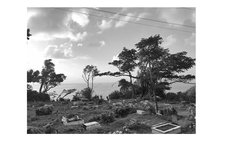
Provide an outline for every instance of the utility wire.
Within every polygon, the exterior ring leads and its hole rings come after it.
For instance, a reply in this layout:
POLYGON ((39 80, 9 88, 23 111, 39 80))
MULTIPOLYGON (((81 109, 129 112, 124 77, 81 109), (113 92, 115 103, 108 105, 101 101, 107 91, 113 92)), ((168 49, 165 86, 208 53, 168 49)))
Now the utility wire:
POLYGON ((177 23, 168 22, 159 20, 152 19, 141 17, 132 16, 120 13, 109 11, 99 9, 91 8, 86 8, 88 9, 101 12, 113 14, 117 14, 123 16, 134 18, 138 18, 144 20, 156 22, 161 23, 174 25, 186 27, 192 28, 196 28, 194 26, 181 24, 177 23))
POLYGON ((192 31, 181 30, 179 29, 175 29, 164 27, 152 25, 147 24, 139 23, 136 22, 123 20, 115 18, 107 17, 103 16, 103 17, 101 16, 90 14, 82 12, 72 10, 68 9, 55 8, 56 10, 67 11, 78 13, 91 16, 98 17, 101 19, 102 18, 106 18, 118 21, 122 21, 124 22, 131 23, 139 25, 151 27, 163 29, 178 31, 182 32, 191 33, 192 31))

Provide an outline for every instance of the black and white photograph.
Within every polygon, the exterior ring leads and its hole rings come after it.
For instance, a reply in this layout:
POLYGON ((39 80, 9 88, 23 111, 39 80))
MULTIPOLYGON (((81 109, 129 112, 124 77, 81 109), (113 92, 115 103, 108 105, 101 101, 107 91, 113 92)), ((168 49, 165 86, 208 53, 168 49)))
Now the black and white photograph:
POLYGON ((27 78, 27 134, 196 134, 196 13, 196 7, 27 7, 27 56, 26 60, 27 78))

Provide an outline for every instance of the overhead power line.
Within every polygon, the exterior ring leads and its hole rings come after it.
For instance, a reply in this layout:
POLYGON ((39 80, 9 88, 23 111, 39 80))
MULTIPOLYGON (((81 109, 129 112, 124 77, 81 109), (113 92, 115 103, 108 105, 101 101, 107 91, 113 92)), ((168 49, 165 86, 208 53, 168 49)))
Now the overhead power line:
POLYGON ((117 15, 129 17, 134 18, 138 18, 144 20, 156 22, 161 23, 174 25, 179 26, 187 27, 191 28, 195 28, 195 26, 181 24, 177 23, 169 22, 158 20, 148 18, 133 16, 124 14, 110 11, 103 10, 99 9, 91 8, 86 8, 88 9, 101 12, 113 14, 117 14, 117 15))
POLYGON ((56 10, 67 11, 78 13, 91 16, 97 17, 101 19, 104 18, 113 19, 111 20, 121 21, 129 23, 131 23, 139 25, 151 27, 163 29, 178 31, 183 32, 190 33, 193 31, 189 31, 178 29, 176 29, 164 27, 153 25, 146 24, 134 22, 132 21, 128 21, 120 19, 114 18, 103 16, 96 15, 82 12, 71 10, 69 9, 55 8, 56 10))

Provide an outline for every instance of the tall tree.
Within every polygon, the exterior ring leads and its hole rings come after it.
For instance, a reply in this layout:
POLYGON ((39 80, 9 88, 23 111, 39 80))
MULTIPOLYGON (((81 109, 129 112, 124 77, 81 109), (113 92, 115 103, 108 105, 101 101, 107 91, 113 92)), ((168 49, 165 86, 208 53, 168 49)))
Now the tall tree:
POLYGON ((93 83, 94 79, 99 72, 96 66, 91 65, 87 65, 83 70, 83 74, 82 77, 86 83, 87 84, 87 88, 90 88, 89 83, 90 85, 90 78, 91 80, 91 88, 93 91, 93 83))
POLYGON ((137 56, 139 61, 138 64, 141 71, 141 73, 148 74, 149 74, 149 87, 148 91, 149 95, 150 98, 154 97, 156 111, 158 111, 158 106, 156 96, 156 89, 163 86, 167 86, 173 83, 178 82, 182 82, 187 83, 191 80, 195 78, 195 76, 190 74, 186 75, 181 75, 181 74, 195 65, 195 59, 186 56, 187 52, 181 52, 174 54, 170 54, 168 49, 164 49, 161 45, 163 41, 162 37, 160 35, 156 35, 148 38, 144 38, 139 42, 136 44, 137 52, 137 56))
POLYGON ((128 76, 130 80, 130 85, 132 88, 132 97, 134 97, 134 93, 133 80, 131 79, 136 78, 136 77, 132 75, 132 73, 136 66, 137 66, 136 61, 137 60, 136 51, 135 49, 130 49, 130 50, 124 47, 122 51, 118 56, 118 60, 114 60, 108 64, 113 65, 117 67, 119 71, 114 73, 108 72, 106 72, 98 74, 99 76, 104 75, 108 75, 117 77, 124 76, 128 76))
POLYGON ((55 71, 55 66, 51 59, 48 59, 44 61, 44 65, 42 70, 41 72, 40 79, 39 81, 41 85, 39 91, 40 94, 42 92, 45 93, 51 89, 55 87, 65 80, 66 78, 67 77, 63 74, 56 74, 55 71))

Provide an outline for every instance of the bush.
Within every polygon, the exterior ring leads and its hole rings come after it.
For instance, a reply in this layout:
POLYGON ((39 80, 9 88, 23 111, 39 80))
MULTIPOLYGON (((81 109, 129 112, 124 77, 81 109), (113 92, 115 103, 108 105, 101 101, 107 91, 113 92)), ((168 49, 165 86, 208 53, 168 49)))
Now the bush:
POLYGON ((50 101, 50 96, 48 94, 44 93, 38 93, 37 91, 33 90, 27 90, 27 100, 28 102, 35 101, 40 101, 45 102, 46 101, 50 101))
POLYGON ((92 117, 89 119, 89 122, 98 121, 102 120, 101 119, 101 115, 96 115, 92 117))
POLYGON ((132 108, 128 106, 121 108, 114 109, 116 110, 114 112, 116 117, 124 117, 128 115, 129 114, 136 113, 136 109, 134 108, 132 108))
POLYGON ((46 115, 48 115, 52 114, 53 108, 52 106, 41 106, 43 107, 38 107, 40 108, 36 109, 36 111, 35 111, 37 116, 46 115))
POLYGON ((105 113, 101 115, 101 122, 103 123, 107 123, 105 124, 109 123, 114 122, 115 118, 114 119, 114 114, 112 113, 105 113))
POLYGON ((82 90, 81 91, 82 96, 83 96, 89 100, 91 100, 92 96, 92 89, 90 88, 85 88, 82 90))
POLYGON ((109 94, 109 99, 112 99, 110 100, 115 99, 121 99, 123 95, 121 92, 116 90, 117 91, 113 91, 113 92, 109 94))
POLYGON ((29 102, 33 102, 37 100, 36 97, 38 94, 38 92, 33 90, 27 90, 27 101, 29 102))

